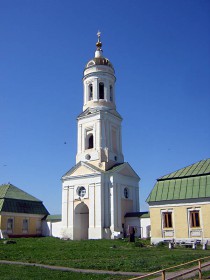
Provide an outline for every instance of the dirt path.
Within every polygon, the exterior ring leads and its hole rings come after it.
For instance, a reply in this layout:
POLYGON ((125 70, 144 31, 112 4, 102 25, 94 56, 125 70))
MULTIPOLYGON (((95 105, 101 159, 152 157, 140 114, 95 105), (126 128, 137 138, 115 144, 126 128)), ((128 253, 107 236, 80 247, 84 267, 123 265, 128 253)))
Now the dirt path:
POLYGON ((28 263, 16 261, 12 261, 0 260, 0 264, 16 265, 31 266, 39 267, 54 270, 66 271, 82 273, 102 274, 118 275, 131 276, 141 276, 145 274, 138 272, 132 272, 114 271, 101 270, 85 269, 73 268, 58 266, 47 265, 35 263, 28 263))
MULTIPOLYGON (((31 266, 39 267, 47 269, 63 271, 67 271, 81 273, 103 274, 118 275, 130 276, 134 276, 133 280, 139 276, 147 275, 146 274, 148 273, 132 272, 114 271, 100 270, 86 269, 72 268, 60 266, 56 266, 40 264, 36 263, 27 263, 23 262, 15 261, 0 260, 0 264, 16 265, 31 266)), ((189 274, 186 273, 193 268, 197 268, 197 266, 188 269, 180 270, 176 272, 172 272, 166 273, 166 278, 167 280, 178 279, 186 279, 191 278, 198 274, 198 271, 195 271, 189 274)), ((202 268, 202 271, 208 271, 210 270, 210 266, 204 268, 202 268)), ((152 279, 154 280, 162 280, 161 276, 158 277, 154 278, 152 279)), ((210 262, 206 262, 202 264, 202 267, 207 264, 210 265, 210 262)))

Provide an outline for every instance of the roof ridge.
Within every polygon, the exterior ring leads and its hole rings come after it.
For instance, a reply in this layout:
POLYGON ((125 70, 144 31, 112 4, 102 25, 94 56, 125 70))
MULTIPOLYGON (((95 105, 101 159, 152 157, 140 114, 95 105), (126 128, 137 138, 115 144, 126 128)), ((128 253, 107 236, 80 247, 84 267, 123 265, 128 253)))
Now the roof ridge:
POLYGON ((2 184, 1 183, 0 188, 2 187, 6 187, 5 190, 5 192, 3 194, 0 198, 4 198, 6 196, 10 186, 14 186, 10 183, 6 183, 8 184, 2 184))
POLYGON ((169 178, 171 177, 167 178, 162 178, 162 177, 156 180, 159 181, 174 180, 177 179, 175 180, 179 179, 183 179, 191 177, 199 177, 197 176, 201 177, 205 176, 210 175, 210 172, 202 174, 188 175, 187 175, 175 177, 169 178))
POLYGON ((173 172, 167 174, 158 178, 157 181, 161 181, 173 179, 179 179, 189 177, 202 176, 210 174, 210 158, 208 159, 201 160, 197 162, 196 162, 185 167, 179 169, 173 172), (205 169, 202 173, 200 173, 203 167, 207 162, 207 166, 205 169), (198 168, 198 170, 196 174, 192 174, 195 172, 196 168, 198 168), (209 168, 209 172, 208 170, 209 168))
MULTIPOLYGON (((209 166, 210 168, 210 159, 206 168, 205 170, 205 172, 207 168, 208 169, 209 166)), ((206 162, 208 160, 207 158, 206 162)))

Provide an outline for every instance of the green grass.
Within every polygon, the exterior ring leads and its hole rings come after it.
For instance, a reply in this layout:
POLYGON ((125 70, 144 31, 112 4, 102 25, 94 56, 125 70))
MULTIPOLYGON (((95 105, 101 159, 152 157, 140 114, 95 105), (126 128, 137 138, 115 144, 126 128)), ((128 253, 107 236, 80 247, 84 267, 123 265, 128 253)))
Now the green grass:
POLYGON ((1 279, 2 280, 32 280, 36 279, 43 280, 51 279, 56 280, 86 280, 90 279, 95 280, 103 280, 101 279, 110 280, 117 280, 128 279, 132 277, 117 276, 115 275, 95 274, 86 274, 82 273, 66 272, 50 270, 42 268, 37 267, 33 267, 14 265, 1 265, 0 263, 1 279))
POLYGON ((154 247, 149 245, 147 241, 142 248, 140 241, 135 243, 130 243, 124 240, 98 240, 76 241, 66 241, 54 238, 47 237, 45 238, 26 238, 14 239, 18 244, 3 244, 2 239, 0 242, 0 259, 5 260, 9 260, 54 265, 77 268, 98 269, 120 271, 151 272, 165 268, 210 255, 208 250, 205 251, 200 249, 195 250, 183 248, 183 247, 170 250, 166 247, 162 246, 154 247))

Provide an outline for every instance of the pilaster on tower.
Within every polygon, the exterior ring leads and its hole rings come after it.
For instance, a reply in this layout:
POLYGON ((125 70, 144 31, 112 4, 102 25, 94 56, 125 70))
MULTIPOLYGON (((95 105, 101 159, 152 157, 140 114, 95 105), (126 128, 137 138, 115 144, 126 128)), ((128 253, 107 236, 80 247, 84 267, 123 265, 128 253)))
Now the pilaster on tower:
POLYGON ((84 89, 84 97, 83 112, 78 117, 78 145, 76 161, 77 163, 81 161, 88 161, 92 164, 104 170, 106 170, 119 163, 123 163, 124 159, 122 152, 121 127, 122 118, 116 110, 115 97, 115 82, 116 80, 114 68, 110 61, 103 56, 102 43, 100 37, 101 33, 97 32, 98 39, 96 46, 95 57, 86 64, 84 71, 83 83, 84 89))

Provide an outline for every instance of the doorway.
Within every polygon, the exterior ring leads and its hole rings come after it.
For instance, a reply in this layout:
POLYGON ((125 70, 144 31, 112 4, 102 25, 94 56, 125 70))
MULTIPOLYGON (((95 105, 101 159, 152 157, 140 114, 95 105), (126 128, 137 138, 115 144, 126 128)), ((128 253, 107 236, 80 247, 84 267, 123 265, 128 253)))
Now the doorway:
POLYGON ((75 241, 76 240, 87 240, 88 238, 89 219, 89 211, 88 206, 84 203, 82 202, 76 206, 75 211, 74 230, 75 241))

